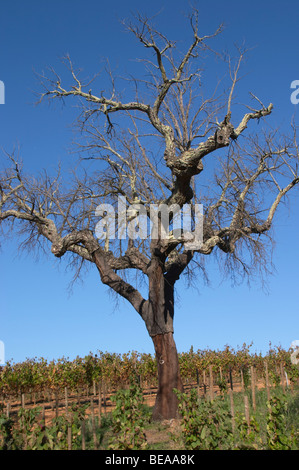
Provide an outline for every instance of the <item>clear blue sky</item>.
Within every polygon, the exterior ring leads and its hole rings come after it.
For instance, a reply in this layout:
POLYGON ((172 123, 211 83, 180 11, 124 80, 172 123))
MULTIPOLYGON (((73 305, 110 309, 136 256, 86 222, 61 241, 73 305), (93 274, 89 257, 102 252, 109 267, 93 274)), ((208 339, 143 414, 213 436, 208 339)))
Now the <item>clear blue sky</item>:
MULTIPOLYGON (((0 78, 5 84, 5 105, 0 105, 0 146, 9 152, 18 144, 25 168, 30 172, 36 173, 43 168, 53 169, 61 159, 65 162, 65 168, 72 161, 68 151, 73 136, 70 127, 75 115, 73 107, 43 104, 36 107, 33 91, 41 91, 33 71, 41 72, 49 66, 60 68, 60 58, 68 52, 76 65, 81 67, 86 75, 91 76, 101 68, 103 58, 108 57, 112 67, 119 71, 134 72, 135 62, 131 60, 142 55, 142 48, 123 28, 120 21, 138 10, 150 16, 161 11, 156 23, 170 38, 184 42, 189 34, 183 15, 189 12, 189 2, 181 0, 138 1, 132 0, 108 2, 92 0, 54 0, 50 1, 30 0, 2 0, 1 5, 0 28, 0 78)), ((5 360, 21 361, 28 357, 58 358, 63 356, 72 358, 100 350, 123 353, 132 350, 153 353, 153 347, 144 325, 134 310, 122 300, 117 309, 95 270, 88 272, 83 284, 76 284, 69 295, 68 288, 73 273, 64 271, 64 266, 52 256, 41 255, 38 261, 25 254, 19 254, 17 241, 2 240, 0 283, 0 339, 5 343, 5 360)), ((175 339, 179 351, 204 348, 221 349, 227 344, 235 348, 253 341, 253 350, 267 352, 270 341, 287 349, 293 340, 299 339, 298 300, 299 233, 298 190, 291 195, 292 202, 289 210, 281 211, 275 221, 276 245, 274 256, 276 273, 268 279, 268 293, 263 292, 260 285, 232 287, 229 280, 221 283, 215 267, 210 268, 211 288, 199 283, 200 292, 186 290, 182 282, 178 291, 180 298, 175 315, 175 339)), ((299 79, 298 53, 299 35, 298 21, 299 1, 255 0, 248 2, 215 0, 194 2, 200 11, 200 23, 204 34, 213 32, 222 21, 226 29, 216 45, 230 50, 236 41, 252 48, 243 70, 246 74, 240 85, 240 96, 245 100, 250 90, 265 103, 273 102, 275 107, 270 123, 286 132, 297 107, 290 102, 290 83, 299 79)))

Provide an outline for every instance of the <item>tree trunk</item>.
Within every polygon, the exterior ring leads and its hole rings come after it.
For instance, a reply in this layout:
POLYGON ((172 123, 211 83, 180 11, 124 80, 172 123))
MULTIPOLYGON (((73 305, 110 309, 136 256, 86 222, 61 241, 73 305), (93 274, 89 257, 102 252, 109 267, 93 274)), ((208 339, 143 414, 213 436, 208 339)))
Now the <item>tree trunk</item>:
POLYGON ((178 417, 178 401, 173 389, 178 389, 179 391, 183 391, 183 387, 180 375, 178 356, 175 343, 173 337, 173 333, 170 332, 165 334, 158 334, 152 338, 154 344, 158 369, 158 388, 153 415, 153 420, 172 419, 178 417))
POLYGON ((165 277, 163 273, 164 267, 157 258, 156 262, 152 260, 151 271, 149 278, 149 299, 146 325, 149 333, 153 340, 156 356, 158 372, 158 390, 153 415, 153 420, 172 419, 178 417, 178 401, 176 396, 173 391, 174 388, 182 392, 183 388, 179 368, 179 364, 177 351, 173 336, 174 296, 174 283, 170 282, 165 277))
POLYGON ((172 389, 175 388, 181 391, 183 390, 179 369, 178 355, 173 337, 174 295, 174 284, 180 275, 164 276, 165 270, 163 255, 153 257, 148 271, 149 285, 149 296, 148 300, 143 299, 139 292, 118 276, 110 266, 101 250, 94 250, 93 255, 94 261, 99 271, 103 283, 110 286, 117 293, 130 301, 145 323, 149 334, 153 341, 155 349, 158 369, 158 391, 153 416, 154 420, 171 419, 177 416, 178 401, 172 389))

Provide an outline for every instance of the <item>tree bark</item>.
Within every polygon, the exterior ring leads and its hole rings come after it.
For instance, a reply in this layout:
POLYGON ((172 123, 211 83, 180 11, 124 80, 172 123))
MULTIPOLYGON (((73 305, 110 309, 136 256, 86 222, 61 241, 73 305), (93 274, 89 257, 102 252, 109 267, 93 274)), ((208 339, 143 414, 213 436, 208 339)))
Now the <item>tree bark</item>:
POLYGON ((173 390, 175 388, 181 391, 183 390, 180 374, 178 356, 173 336, 174 298, 174 284, 178 276, 173 275, 167 276, 164 274, 165 270, 163 256, 154 256, 152 260, 148 273, 149 281, 149 297, 146 302, 136 289, 119 277, 111 268, 106 259, 106 255, 99 248, 92 253, 93 259, 99 271, 103 283, 108 285, 116 292, 131 302, 131 303, 141 316, 145 323, 149 334, 153 340, 156 356, 158 371, 158 390, 153 415, 153 420, 171 419, 177 417, 178 406, 178 402, 173 390))
POLYGON ((180 374, 178 356, 176 347, 173 336, 174 298, 174 283, 164 276, 164 266, 160 259, 157 258, 152 260, 151 268, 149 274, 149 296, 148 311, 146 325, 154 344, 158 371, 158 388, 155 405, 153 413, 153 420, 172 419, 178 417, 178 401, 173 389, 177 389, 183 392, 183 387, 180 374))
POLYGON ((173 388, 183 392, 183 385, 181 379, 179 368, 179 364, 177 351, 172 332, 168 333, 155 335, 152 339, 154 344, 158 369, 158 389, 152 418, 156 421, 166 419, 172 419, 178 417, 178 400, 173 390, 173 388))

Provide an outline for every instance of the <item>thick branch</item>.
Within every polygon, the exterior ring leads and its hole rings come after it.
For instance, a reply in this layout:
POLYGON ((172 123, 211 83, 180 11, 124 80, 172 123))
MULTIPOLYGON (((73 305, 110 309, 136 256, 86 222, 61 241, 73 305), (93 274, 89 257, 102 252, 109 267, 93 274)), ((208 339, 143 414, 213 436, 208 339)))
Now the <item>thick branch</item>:
POLYGON ((165 275, 165 280, 171 284, 174 284, 179 278, 182 273, 193 258, 194 252, 190 251, 185 251, 185 252, 175 255, 175 259, 171 262, 166 265, 167 272, 165 275))
POLYGON ((232 138, 237 138, 247 127, 248 122, 252 119, 259 119, 268 115, 272 112, 273 108, 273 104, 271 102, 267 108, 263 108, 257 111, 250 113, 245 114, 245 115, 241 121, 237 128, 235 128, 232 134, 232 138))
POLYGON ((102 250, 98 249, 92 253, 93 260, 97 267, 101 277, 101 281, 106 285, 113 289, 116 293, 120 295, 131 303, 131 304, 144 320, 146 320, 146 315, 147 311, 146 306, 146 301, 137 290, 131 285, 123 280, 119 275, 114 272, 109 263, 105 254, 102 250))

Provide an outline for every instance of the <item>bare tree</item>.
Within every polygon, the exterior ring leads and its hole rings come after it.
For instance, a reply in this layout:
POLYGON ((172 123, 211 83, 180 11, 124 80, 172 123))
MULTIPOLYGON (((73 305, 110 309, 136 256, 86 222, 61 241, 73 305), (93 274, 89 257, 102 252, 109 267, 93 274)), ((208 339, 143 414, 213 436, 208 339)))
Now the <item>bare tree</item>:
MULTIPOLYGON (((204 275, 204 259, 212 253, 219 254, 219 263, 231 273, 249 277, 268 268, 272 224, 275 213, 289 191, 298 184, 298 151, 295 127, 290 138, 282 137, 277 131, 261 130, 255 135, 247 135, 246 128, 271 114, 274 105, 265 106, 252 94, 258 109, 248 108, 236 125, 232 122, 233 97, 239 78, 239 70, 245 51, 240 49, 237 60, 228 59, 229 85, 227 93, 219 97, 216 92, 205 98, 201 84, 203 54, 216 54, 210 47, 211 40, 221 32, 221 27, 211 35, 199 36, 197 11, 190 16, 192 40, 186 52, 180 53, 175 44, 158 31, 146 17, 136 16, 134 24, 126 25, 145 49, 146 55, 142 62, 146 72, 146 78, 132 80, 133 99, 124 100, 117 91, 116 80, 108 68, 112 90, 96 94, 92 90, 92 82, 84 83, 69 57, 64 58, 73 84, 66 86, 55 71, 40 77, 44 89, 39 100, 74 98, 80 105, 79 124, 82 138, 78 143, 82 165, 70 176, 58 174, 54 179, 45 174, 35 178, 26 176, 16 154, 5 155, 11 162, 11 167, 2 172, 0 182, 0 214, 1 228, 21 235, 25 246, 50 249, 56 257, 69 256, 77 274, 84 263, 95 265, 103 283, 132 304, 143 320, 154 345, 157 360, 159 385, 153 417, 157 419, 176 417, 177 402, 173 389, 183 390, 173 332, 175 284, 183 273, 204 275), (125 207, 127 222, 133 222, 137 235, 141 211, 149 220, 151 205, 182 208, 187 204, 203 203, 203 243, 191 249, 181 232, 171 231, 167 237, 162 236, 161 220, 158 216, 157 237, 123 237, 121 231, 119 197, 131 208, 125 207), (106 237, 98 238, 95 228, 100 220, 105 220, 104 204, 111 204, 116 214, 113 238, 106 225, 106 237), (144 298, 129 276, 137 271, 148 284, 148 298, 144 298), (96 166, 93 171, 85 171, 85 161, 96 166)), ((169 212, 169 223, 173 223, 175 210, 169 212)))

